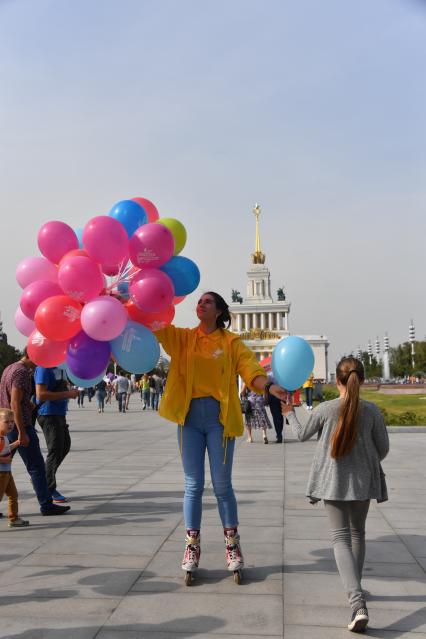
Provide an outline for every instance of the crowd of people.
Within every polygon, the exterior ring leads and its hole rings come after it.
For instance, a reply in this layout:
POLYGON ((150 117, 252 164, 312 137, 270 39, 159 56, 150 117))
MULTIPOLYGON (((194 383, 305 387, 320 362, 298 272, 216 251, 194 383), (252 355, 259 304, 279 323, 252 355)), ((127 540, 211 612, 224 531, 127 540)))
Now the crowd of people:
POLYGON ((109 374, 95 386, 87 388, 81 387, 77 387, 78 392, 77 403, 79 407, 83 408, 86 396, 89 403, 94 398, 97 404, 98 409, 98 413, 104 413, 106 403, 112 405, 114 398, 117 402, 118 412, 125 413, 129 408, 130 399, 132 394, 136 392, 140 392, 140 400, 143 405, 143 410, 147 409, 158 410, 160 400, 164 392, 166 377, 162 377, 155 373, 149 374, 143 374, 139 380, 134 379, 130 374, 109 374))
MULTIPOLYGON (((202 295, 197 304, 198 327, 192 329, 169 326, 156 332, 157 338, 171 358, 167 386, 157 374, 145 374, 137 381, 128 375, 108 376, 87 393, 90 400, 96 398, 99 413, 115 396, 119 413, 126 413, 132 392, 139 391, 143 410, 159 411, 160 415, 177 425, 177 437, 185 476, 183 507, 186 535, 182 568, 188 585, 200 562, 202 506, 205 476, 205 457, 208 452, 211 477, 223 530, 227 566, 239 584, 244 561, 239 534, 238 507, 232 483, 232 472, 236 438, 244 433, 243 410, 249 442, 253 441, 253 430, 261 429, 265 445, 272 426, 265 407, 269 405, 274 423, 277 444, 283 442, 283 423, 286 418, 297 438, 303 442, 316 434, 318 439, 306 494, 312 504, 324 501, 336 563, 352 611, 348 627, 351 631, 364 631, 369 621, 365 592, 361 584, 365 551, 365 525, 371 498, 381 502, 387 499, 386 481, 381 464, 389 449, 389 441, 382 415, 375 405, 360 399, 359 391, 365 377, 362 362, 352 357, 343 358, 336 368, 336 380, 339 398, 321 403, 315 410, 311 410, 313 377, 308 378, 305 388, 309 419, 303 427, 298 420, 290 394, 265 373, 253 353, 238 336, 229 331, 230 317, 228 305, 218 293, 208 292, 202 295), (235 381, 238 375, 245 382, 240 395, 235 381)), ((68 511, 67 498, 58 491, 56 473, 71 449, 71 439, 66 418, 68 400, 75 399, 83 407, 85 392, 84 388, 70 388, 61 369, 35 367, 25 350, 22 358, 4 370, 0 383, 0 498, 7 495, 9 524, 11 528, 28 526, 29 522, 19 516, 18 496, 11 469, 13 455, 18 452, 28 472, 43 516, 62 515, 68 511), (40 426, 46 441, 47 456, 45 461, 41 452, 35 423, 40 426)))

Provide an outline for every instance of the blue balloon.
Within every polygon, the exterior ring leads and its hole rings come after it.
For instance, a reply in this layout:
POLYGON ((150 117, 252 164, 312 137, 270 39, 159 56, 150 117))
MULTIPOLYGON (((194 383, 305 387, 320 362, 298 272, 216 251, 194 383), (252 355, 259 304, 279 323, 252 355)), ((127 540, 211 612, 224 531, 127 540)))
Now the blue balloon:
POLYGON ((313 369, 314 365, 314 355, 311 345, 305 340, 296 336, 291 336, 281 339, 275 347, 272 354, 272 369, 275 379, 279 385, 289 391, 293 391, 297 389, 306 381, 313 369))
POLYGON ((133 321, 128 321, 125 330, 116 338, 110 342, 111 350, 113 356, 121 368, 131 373, 144 373, 153 369, 156 365, 160 356, 160 348, 157 340, 154 334, 147 328, 141 324, 133 321))
POLYGON ((167 263, 159 268, 170 277, 174 286, 176 296, 182 296, 187 295, 192 292, 198 287, 200 280, 200 272, 196 264, 188 258, 179 255, 171 258, 167 263))
POLYGON ((94 386, 100 382, 104 378, 107 369, 97 377, 89 380, 79 378, 72 374, 72 373, 67 366, 65 370, 67 376, 70 381, 73 384, 78 387, 88 388, 94 386))
POLYGON ((74 231, 77 237, 79 244, 79 248, 82 249, 84 248, 83 245, 82 237, 83 233, 83 228, 75 228, 74 231))
POLYGON ((108 216, 115 218, 124 226, 129 238, 131 237, 140 226, 147 223, 148 217, 146 212, 141 205, 134 201, 130 200, 122 200, 113 206, 108 216))

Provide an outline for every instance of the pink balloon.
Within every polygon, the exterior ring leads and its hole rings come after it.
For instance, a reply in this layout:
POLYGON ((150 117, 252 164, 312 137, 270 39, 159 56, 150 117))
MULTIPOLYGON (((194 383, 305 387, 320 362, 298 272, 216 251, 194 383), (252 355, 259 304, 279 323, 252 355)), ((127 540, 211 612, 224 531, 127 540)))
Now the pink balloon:
POLYGON ((34 321, 25 316, 20 307, 18 307, 15 313, 15 325, 19 332, 25 336, 29 337, 31 333, 35 330, 35 325, 34 321))
POLYGON ((131 262, 136 266, 140 268, 147 267, 158 267, 164 264, 170 260, 174 253, 174 237, 170 230, 166 227, 160 224, 150 223, 139 227, 130 239, 129 244, 129 254, 131 262))
POLYGON ((145 198, 136 197, 131 199, 138 203, 145 211, 147 215, 148 223, 152 223, 159 219, 159 214, 157 209, 153 203, 149 200, 145 198))
POLYGON ((173 300, 173 304, 176 305, 177 305, 183 301, 186 297, 187 296, 175 296, 173 300))
POLYGON ((57 267, 45 257, 36 256, 34 257, 28 257, 20 261, 16 270, 16 278, 21 288, 25 288, 29 284, 38 280, 57 282, 57 267))
POLYGON ((37 365, 48 368, 57 366, 61 364, 65 361, 67 353, 68 341, 61 342, 59 341, 54 341, 42 335, 39 331, 35 330, 30 336, 27 343, 27 350, 30 360, 37 365))
POLYGON ((126 310, 119 300, 109 295, 104 295, 95 298, 86 304, 82 310, 81 319, 82 327, 86 334, 90 337, 99 341, 108 341, 116 338, 122 333, 126 326, 128 318, 126 310))
POLYGON ((129 287, 130 297, 134 304, 142 310, 146 312, 157 312, 165 310, 171 305, 174 295, 174 289, 172 281, 166 274, 159 270, 155 269, 147 269, 135 275, 129 287))
MULTIPOLYGON (((128 236, 126 231, 122 224, 113 217, 105 216, 98 216, 91 219, 85 226, 83 232, 83 247, 94 260, 102 264, 111 267, 118 265, 124 265, 128 259, 128 236)), ((105 274, 109 274, 105 269, 105 274)))
POLYGON ((38 232, 38 246, 42 254, 49 260, 55 264, 58 264, 62 257, 68 252, 79 248, 79 241, 73 229, 65 223, 60 221, 50 221, 43 225, 38 232))
POLYGON ((71 256, 63 261, 59 267, 58 276, 58 281, 63 291, 68 295, 74 299, 81 302, 87 302, 97 296, 103 288, 104 284, 102 275, 99 264, 89 257, 79 256, 71 256))
POLYGON ((23 290, 20 301, 20 306, 22 311, 27 318, 34 320, 34 317, 39 304, 49 297, 63 294, 59 284, 53 282, 38 280, 30 284, 23 290))

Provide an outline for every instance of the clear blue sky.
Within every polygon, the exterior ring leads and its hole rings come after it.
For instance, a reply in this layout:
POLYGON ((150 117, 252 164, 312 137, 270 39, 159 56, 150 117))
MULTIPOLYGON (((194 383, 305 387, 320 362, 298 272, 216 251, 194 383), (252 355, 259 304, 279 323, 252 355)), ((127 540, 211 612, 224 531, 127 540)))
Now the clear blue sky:
MULTIPOLYGON (((407 339, 409 318, 414 317, 419 339, 426 334, 424 273, 426 170, 426 3, 412 0, 320 0, 233 0, 209 2, 190 0, 0 0, 1 252, 2 294, 1 311, 10 342, 21 346, 25 340, 13 327, 13 315, 21 293, 13 275, 19 259, 37 253, 36 232, 45 221, 58 218, 77 228, 94 215, 107 212, 116 200, 142 195, 155 201, 162 215, 179 217, 188 229, 189 240, 184 254, 198 262, 202 275, 200 290, 216 289, 229 298, 231 287, 245 292, 246 272, 254 245, 254 219, 250 209, 257 200, 262 205, 261 238, 275 289, 284 284, 291 305, 290 330, 300 334, 324 333, 331 339, 331 365, 340 355, 388 331, 392 344, 407 339)), ((180 325, 193 325, 196 293, 182 304, 176 319, 180 325)))

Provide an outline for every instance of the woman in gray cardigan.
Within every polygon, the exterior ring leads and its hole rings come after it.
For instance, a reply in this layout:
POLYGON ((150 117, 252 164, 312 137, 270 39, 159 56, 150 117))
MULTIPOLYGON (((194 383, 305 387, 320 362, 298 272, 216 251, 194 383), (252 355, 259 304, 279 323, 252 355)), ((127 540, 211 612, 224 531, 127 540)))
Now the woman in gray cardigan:
POLYGON ((336 382, 340 395, 338 399, 320 404, 312 414, 305 426, 301 426, 294 412, 292 404, 282 404, 282 411, 300 441, 306 441, 316 433, 322 430, 316 449, 308 482, 307 495, 313 504, 323 499, 330 525, 332 541, 336 563, 352 609, 351 621, 348 625, 349 630, 360 632, 366 628, 369 618, 361 583, 365 551, 365 523, 371 498, 381 502, 387 499, 386 485, 380 462, 387 455, 389 448, 389 439, 382 415, 376 406, 359 398, 360 385, 364 382, 364 369, 361 361, 348 356, 340 361, 336 370, 336 382))

